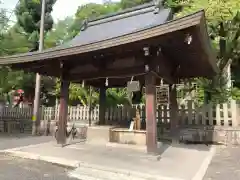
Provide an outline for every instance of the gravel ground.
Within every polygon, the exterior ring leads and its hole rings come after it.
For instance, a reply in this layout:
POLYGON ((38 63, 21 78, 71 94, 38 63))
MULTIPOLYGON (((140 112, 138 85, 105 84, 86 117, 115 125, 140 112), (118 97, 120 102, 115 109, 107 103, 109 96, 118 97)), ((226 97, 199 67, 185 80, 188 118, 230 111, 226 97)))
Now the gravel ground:
POLYGON ((4 154, 0 154, 0 179, 3 180, 76 180, 76 179, 68 177, 66 172, 71 169, 69 169, 55 165, 48 163, 47 163, 40 161, 29 160, 25 159, 8 156, 4 154))
POLYGON ((239 180, 240 178, 240 147, 219 147, 217 150, 217 151, 211 162, 209 167, 203 180, 239 180))

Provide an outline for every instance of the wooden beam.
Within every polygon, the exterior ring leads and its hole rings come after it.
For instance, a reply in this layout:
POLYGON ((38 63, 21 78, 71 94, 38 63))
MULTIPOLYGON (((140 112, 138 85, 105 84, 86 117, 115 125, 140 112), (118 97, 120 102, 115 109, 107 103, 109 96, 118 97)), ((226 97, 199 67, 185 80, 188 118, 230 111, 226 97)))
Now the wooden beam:
POLYGON ((46 68, 51 67, 59 67, 59 63, 61 62, 54 60, 53 61, 49 60, 50 61, 37 61, 24 63, 18 64, 13 64, 10 66, 14 69, 30 69, 28 70, 35 69, 45 68, 48 67, 46 68))
POLYGON ((155 76, 166 81, 167 83, 171 84, 176 83, 176 79, 175 79, 172 77, 168 75, 158 73, 154 71, 151 71, 155 76))
POLYGON ((100 69, 108 68, 112 64, 114 63, 116 59, 125 59, 129 57, 134 57, 139 55, 139 50, 128 50, 128 48, 121 49, 114 47, 116 48, 110 49, 113 51, 106 51, 96 52, 92 52, 90 56, 88 55, 75 55, 75 58, 73 58, 70 60, 67 61, 72 64, 74 68, 78 66, 82 66, 90 64, 94 66, 95 68, 100 69))
POLYGON ((38 63, 40 64, 35 63, 31 63, 21 64, 15 66, 11 66, 13 69, 22 70, 25 72, 30 73, 38 73, 45 76, 49 76, 60 77, 61 75, 60 62, 52 62, 47 64, 38 63))
POLYGON ((175 71, 174 67, 174 63, 164 55, 162 51, 159 51, 157 55, 157 56, 154 57, 153 64, 153 71, 157 76, 162 78, 167 82, 170 84, 174 84, 176 81, 176 79, 174 75, 175 71))
MULTIPOLYGON (((127 86, 127 82, 131 80, 131 77, 126 77, 128 78, 109 78, 108 81, 108 88, 118 88, 125 87, 127 86)), ((102 87, 105 83, 106 79, 104 78, 100 79, 96 79, 90 80, 85 81, 86 86, 87 85, 90 85, 94 87, 102 87)), ((140 81, 142 85, 143 83, 144 85, 144 75, 140 75, 142 76, 134 76, 134 80, 140 81)), ((82 81, 76 81, 76 83, 82 83, 82 81)))
POLYGON ((116 60, 116 57, 113 55, 105 55, 102 54, 94 56, 93 60, 92 58, 90 62, 95 68, 100 69, 105 69, 110 65, 116 60))
POLYGON ((144 74, 145 70, 144 66, 137 66, 135 67, 128 68, 116 70, 117 69, 110 69, 102 70, 98 72, 93 72, 82 74, 71 74, 66 77, 67 79, 65 80, 74 81, 72 82, 76 81, 78 82, 84 80, 98 79, 105 78, 110 77, 108 78, 115 77, 119 78, 121 77, 132 76, 142 74, 144 74))

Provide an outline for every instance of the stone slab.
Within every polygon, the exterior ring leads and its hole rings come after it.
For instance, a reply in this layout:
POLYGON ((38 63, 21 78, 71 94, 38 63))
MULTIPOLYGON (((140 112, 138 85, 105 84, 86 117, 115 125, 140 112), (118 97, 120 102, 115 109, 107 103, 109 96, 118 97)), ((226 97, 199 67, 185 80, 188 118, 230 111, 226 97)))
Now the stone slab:
MULTIPOLYGON (((101 171, 113 172, 123 174, 127 172, 127 174, 134 174, 135 177, 143 172, 145 179, 150 179, 146 176, 156 177, 159 177, 167 179, 190 180, 199 180, 203 177, 208 164, 206 160, 210 161, 212 156, 214 147, 211 147, 203 145, 176 145, 172 146, 168 145, 162 145, 159 151, 161 158, 148 158, 153 156, 145 153, 144 151, 117 147, 117 148, 105 146, 86 144, 77 144, 63 148, 55 146, 53 142, 51 142, 29 147, 12 150, 4 151, 20 157, 36 159, 50 162, 67 166, 80 167, 80 169, 76 169, 75 174, 82 171, 82 168, 91 168, 86 170, 86 172, 92 170, 97 169, 101 171), (202 173, 198 173, 201 169, 202 173)), ((138 177, 142 179, 142 176, 138 177)))

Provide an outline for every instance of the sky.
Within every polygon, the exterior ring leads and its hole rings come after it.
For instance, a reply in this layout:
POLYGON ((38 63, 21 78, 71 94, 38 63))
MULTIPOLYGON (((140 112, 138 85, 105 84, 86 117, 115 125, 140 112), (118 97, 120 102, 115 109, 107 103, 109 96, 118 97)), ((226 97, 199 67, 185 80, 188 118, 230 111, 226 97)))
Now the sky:
MULTIPOLYGON (((104 1, 102 0, 57 0, 56 4, 54 5, 52 15, 55 22, 58 20, 60 20, 65 18, 68 16, 73 16, 77 10, 78 6, 80 6, 80 5, 92 2, 95 3, 101 3, 104 1)), ((8 11, 12 11, 15 7, 15 6, 18 1, 19 0, 1 0, 3 4, 0 4, 0 7, 3 8, 7 9, 8 11)), ((13 19, 14 19, 14 17, 10 18, 13 19)), ((116 1, 118 0, 113 0, 116 1)))

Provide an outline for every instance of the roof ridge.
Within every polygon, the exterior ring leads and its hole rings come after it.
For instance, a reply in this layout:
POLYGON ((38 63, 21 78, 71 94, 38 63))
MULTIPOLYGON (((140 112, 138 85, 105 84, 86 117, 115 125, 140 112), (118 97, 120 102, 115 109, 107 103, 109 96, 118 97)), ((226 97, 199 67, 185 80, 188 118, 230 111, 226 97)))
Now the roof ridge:
POLYGON ((147 13, 153 11, 151 12, 156 13, 156 9, 159 10, 159 2, 157 5, 155 1, 153 1, 148 3, 147 3, 130 8, 123 10, 122 10, 118 12, 105 15, 102 16, 98 18, 90 20, 89 19, 85 19, 84 23, 82 25, 81 31, 83 31, 87 29, 88 27, 92 26, 109 22, 117 20, 122 19, 129 17, 134 16, 141 14, 147 13))
POLYGON ((154 2, 152 0, 152 2, 141 4, 143 5, 134 6, 136 7, 129 8, 122 10, 121 10, 117 12, 111 13, 104 15, 103 15, 99 17, 94 19, 90 19, 89 22, 89 23, 104 19, 120 15, 131 12, 147 8, 154 6, 155 6, 154 2))

